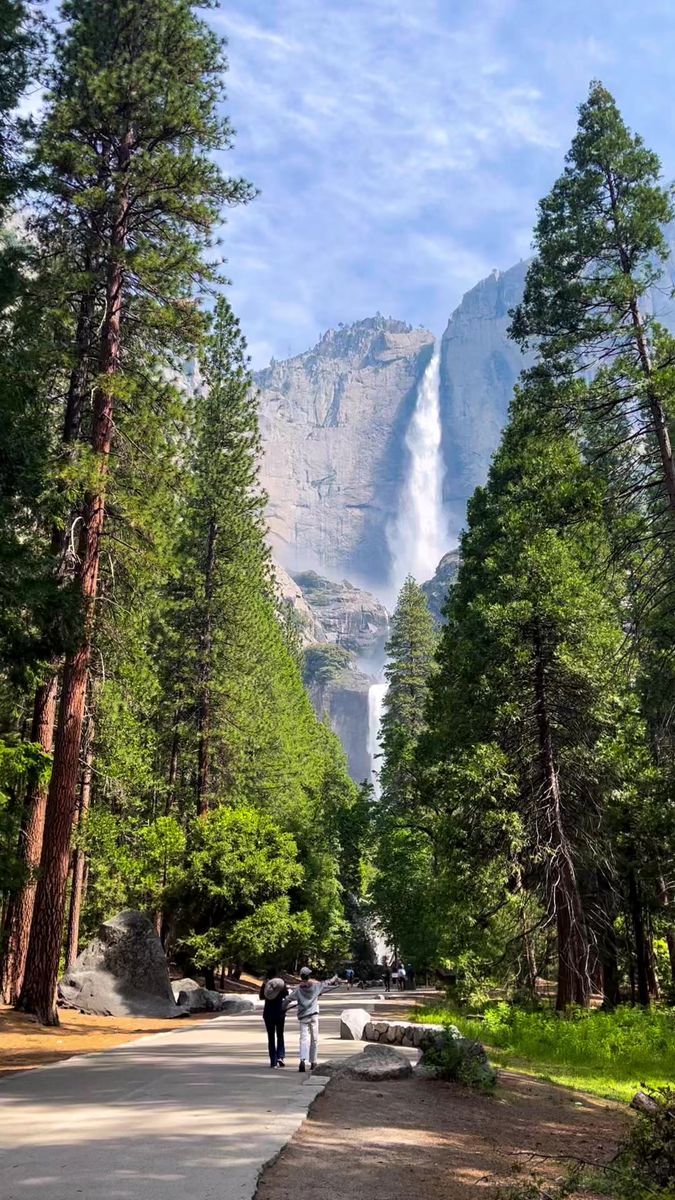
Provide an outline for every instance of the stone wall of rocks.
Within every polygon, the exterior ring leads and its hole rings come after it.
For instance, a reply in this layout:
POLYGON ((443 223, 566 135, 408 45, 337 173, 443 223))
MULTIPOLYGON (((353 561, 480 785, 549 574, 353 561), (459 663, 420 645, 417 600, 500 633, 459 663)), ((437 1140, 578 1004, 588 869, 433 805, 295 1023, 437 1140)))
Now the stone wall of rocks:
POLYGON ((414 1048, 420 1051, 417 1069, 431 1077, 456 1080, 470 1086, 492 1088, 496 1080, 496 1073, 490 1064, 482 1044, 462 1036, 456 1026, 398 1021, 376 1020, 364 1008, 345 1009, 341 1015, 341 1038, 376 1043, 381 1046, 414 1048))
POLYGON ((446 1027, 441 1025, 423 1024, 418 1024, 410 1022, 380 1021, 369 1020, 365 1025, 363 1031, 363 1037, 365 1041, 397 1046, 403 1046, 425 1050, 430 1047, 440 1048, 444 1045, 446 1037, 446 1027))

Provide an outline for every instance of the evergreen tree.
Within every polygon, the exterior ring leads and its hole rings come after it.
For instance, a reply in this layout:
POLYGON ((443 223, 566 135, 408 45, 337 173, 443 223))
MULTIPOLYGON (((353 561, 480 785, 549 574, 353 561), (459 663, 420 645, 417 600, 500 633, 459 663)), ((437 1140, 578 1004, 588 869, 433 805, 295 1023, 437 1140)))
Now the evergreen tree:
POLYGON ((400 822, 405 823, 406 813, 414 823, 420 798, 415 776, 415 747, 425 727, 429 682, 433 671, 436 636, 432 617, 424 593, 412 577, 408 576, 402 587, 392 621, 390 637, 386 647, 387 663, 385 670, 387 685, 381 724, 381 743, 383 754, 383 764, 381 772, 382 804, 400 822))
MULTIPOLYGON (((514 315, 512 333, 520 342, 534 341, 557 378, 583 372, 588 386, 574 388, 564 414, 582 437, 586 456, 605 485, 605 514, 609 538, 606 568, 608 579, 618 571, 625 574, 624 618, 637 665, 637 694, 652 753, 652 773, 659 783, 645 782, 642 799, 662 794, 661 819, 647 821, 649 829, 664 828, 675 774, 671 696, 675 659, 672 646, 672 543, 675 514, 675 465, 672 446, 672 395, 675 342, 654 317, 654 293, 663 289, 664 261, 669 252, 663 226, 673 218, 672 191, 661 182, 659 159, 625 125, 611 95, 599 84, 593 84, 587 102, 581 106, 579 124, 563 174, 542 203, 535 233, 536 257, 528 272, 524 301, 514 315)), ((652 879, 640 878, 635 856, 640 838, 632 820, 631 855, 624 859, 635 945, 649 943, 644 928, 656 910, 670 911, 669 841, 644 846, 645 860, 657 863, 652 879)), ((650 988, 647 954, 636 954, 641 1002, 646 1002, 650 988)))
POLYGON ((424 592, 411 576, 403 584, 392 621, 385 672, 388 685, 381 724, 382 767, 380 772, 381 796, 376 815, 377 848, 374 862, 378 873, 372 884, 373 901, 382 924, 397 952, 425 968, 438 952, 440 926, 436 890, 436 855, 438 828, 434 808, 416 752, 419 741, 426 729, 426 714, 437 636, 424 592))
POLYGON ((527 275, 524 300, 514 314, 511 334, 522 343, 535 342, 539 353, 556 375, 584 372, 593 376, 590 388, 575 391, 572 413, 622 424, 621 438, 635 440, 641 433, 645 448, 638 483, 648 496, 657 492, 675 520, 675 464, 670 427, 674 341, 658 324, 651 311, 650 290, 660 281, 668 251, 663 228, 674 216, 671 193, 661 182, 659 158, 626 126, 610 93, 599 83, 593 83, 587 101, 581 105, 578 128, 569 151, 565 171, 540 205, 535 234, 536 255, 527 275))
POLYGON ((78 331, 86 334, 84 347, 75 346, 76 363, 91 353, 90 332, 95 329, 95 370, 90 423, 90 451, 84 485, 74 590, 79 600, 79 624, 65 658, 46 819, 43 853, 21 1004, 48 1023, 58 1022, 54 1003, 85 704, 106 511, 106 498, 117 407, 125 404, 134 346, 163 349, 165 354, 186 352, 200 332, 200 316, 191 299, 195 281, 205 283, 215 274, 203 255, 221 204, 245 201, 251 193, 246 183, 223 178, 211 153, 230 144, 232 130, 217 114, 223 66, 221 46, 196 15, 189 0, 122 0, 71 0, 62 7, 68 25, 57 41, 50 102, 38 147, 45 178, 45 205, 40 227, 42 237, 52 236, 56 247, 71 248, 75 281, 80 283, 78 331), (88 319, 92 298, 101 320, 88 319))
POLYGON ((195 396, 194 451, 191 478, 192 495, 185 522, 178 614, 183 616, 183 635, 179 640, 185 689, 184 671, 194 672, 198 682, 194 716, 196 749, 196 798, 198 815, 206 813, 214 796, 230 791, 238 776, 236 728, 247 705, 242 685, 250 673, 252 646, 261 641, 260 623, 272 603, 271 577, 264 521, 264 497, 258 482, 260 448, 257 418, 257 405, 239 324, 223 297, 216 304, 213 329, 203 367, 203 385, 195 396))
POLYGON ((606 766, 621 709, 616 662, 622 635, 615 601, 599 570, 606 552, 602 488, 556 420, 541 415, 560 403, 545 372, 540 371, 517 398, 485 489, 478 489, 470 504, 468 529, 462 543, 462 566, 447 608, 448 623, 442 638, 431 715, 438 792, 444 803, 444 827, 455 898, 474 912, 474 927, 484 928, 526 888, 538 893, 545 920, 556 930, 558 959, 557 1007, 589 1003, 595 939, 582 891, 589 863, 604 862, 607 849, 596 836, 604 821, 608 786, 606 766))

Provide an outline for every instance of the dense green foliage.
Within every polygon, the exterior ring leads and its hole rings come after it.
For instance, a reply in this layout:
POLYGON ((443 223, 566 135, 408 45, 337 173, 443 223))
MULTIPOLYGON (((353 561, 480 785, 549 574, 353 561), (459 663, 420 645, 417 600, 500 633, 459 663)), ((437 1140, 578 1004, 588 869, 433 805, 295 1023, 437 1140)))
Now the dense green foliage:
POLYGON ((659 160, 626 128, 612 98, 600 84, 592 84, 563 174, 541 205, 523 303, 513 315, 512 336, 537 351, 537 360, 522 376, 488 479, 470 501, 458 575, 450 590, 438 652, 408 691, 406 720, 392 725, 392 700, 384 742, 382 809, 392 817, 380 831, 375 898, 386 913, 387 899, 414 941, 448 970, 460 995, 476 1000, 498 987, 536 1007, 542 978, 557 977, 557 1007, 587 1006, 594 991, 609 1009, 625 998, 643 1004, 672 992, 675 967, 675 927, 673 921, 675 764, 672 698, 674 675, 672 564, 672 340, 652 317, 651 289, 663 287, 664 223, 672 218, 670 191, 661 184, 659 160), (414 880, 415 906, 407 904, 406 876, 414 880), (390 880, 403 879, 398 895, 390 880))
POLYGON ((479 1015, 470 1015, 452 1005, 432 1005, 414 1012, 416 1021, 456 1025, 464 1036, 480 1040, 490 1048, 491 1059, 501 1066, 513 1066, 608 1098, 629 1101, 643 1082, 659 1087, 672 1078, 675 1067, 675 1015, 670 1011, 650 1011, 622 1006, 610 1013, 575 1009, 568 1020, 551 1011, 529 1012, 504 1002, 490 1002, 479 1015))
MULTIPOLYGON (((54 1021, 40 978, 56 978, 70 844, 85 852, 87 880, 79 940, 121 907, 140 907, 152 917, 170 952, 208 973, 225 960, 262 957, 276 947, 291 965, 299 956, 334 957, 347 952, 350 931, 344 904, 360 894, 364 799, 350 780, 337 739, 317 720, 304 689, 294 635, 277 606, 258 477, 259 441, 256 404, 243 337, 223 292, 213 233, 224 206, 247 202, 254 194, 248 182, 223 174, 218 153, 231 148, 233 132, 223 111, 225 60, 222 45, 191 0, 66 0, 46 68, 48 94, 31 145, 10 112, 30 72, 35 37, 30 6, 8 3, 2 10, 0 89, 1 204, 31 199, 30 240, 12 234, 19 251, 0 258, 3 303, 0 307, 0 414, 5 431, 0 471, 0 731, 3 739, 0 834, 7 849, 0 886, 8 906, 5 939, 25 946, 35 893, 35 910, 22 1003, 54 1021), (34 701, 54 678, 61 698, 40 730, 41 748, 29 741, 34 701), (29 825, 40 839, 46 811, 45 842, 31 862, 22 830, 29 825), (46 789, 55 724, 57 731, 48 795, 46 789)), ((16 979, 2 980, 7 995, 16 996, 16 979)))

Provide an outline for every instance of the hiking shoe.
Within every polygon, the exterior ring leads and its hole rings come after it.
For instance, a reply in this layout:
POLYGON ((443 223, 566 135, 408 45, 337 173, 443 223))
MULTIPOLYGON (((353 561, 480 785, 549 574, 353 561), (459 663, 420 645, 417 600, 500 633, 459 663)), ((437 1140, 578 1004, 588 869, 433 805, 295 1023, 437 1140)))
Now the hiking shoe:
POLYGON ((306 1069, 304 1061, 301 1061, 298 1068, 299 1072, 300 1072, 304 1073, 306 1069))
POLYGON ((285 1068, 285 1062, 283 1059, 279 1059, 276 1065, 281 1068, 285 1068))
POLYGON ((315 1070, 317 1067, 318 1063, 317 1062, 313 1062, 311 1063, 310 1064, 310 1070, 315 1070))

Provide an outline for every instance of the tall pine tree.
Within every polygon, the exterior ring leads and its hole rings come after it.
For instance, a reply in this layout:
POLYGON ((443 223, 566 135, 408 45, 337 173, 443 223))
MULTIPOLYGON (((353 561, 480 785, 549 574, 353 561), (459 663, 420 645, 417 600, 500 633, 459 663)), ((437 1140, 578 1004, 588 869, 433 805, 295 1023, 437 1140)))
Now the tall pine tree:
MULTIPOLYGON (((221 204, 243 202, 251 194, 247 184, 222 177, 211 152, 230 145, 232 131, 216 110, 222 91, 223 49, 186 0, 70 0, 62 9, 68 24, 57 44, 49 107, 38 147, 47 182, 43 234, 51 228, 58 244, 73 246, 78 279, 91 263, 97 275, 100 319, 95 326, 95 370, 90 423, 90 452, 78 531, 79 543, 73 588, 79 600, 79 624, 65 658, 41 863, 21 1005, 48 1023, 56 1023, 55 995, 82 732, 106 511, 107 484, 114 443, 116 406, 126 403, 126 375, 132 368, 134 344, 166 346, 169 353, 185 352, 200 334, 200 318, 191 298, 195 285, 214 276, 204 256, 221 204)), ((93 285, 87 274, 79 312, 93 285)))

